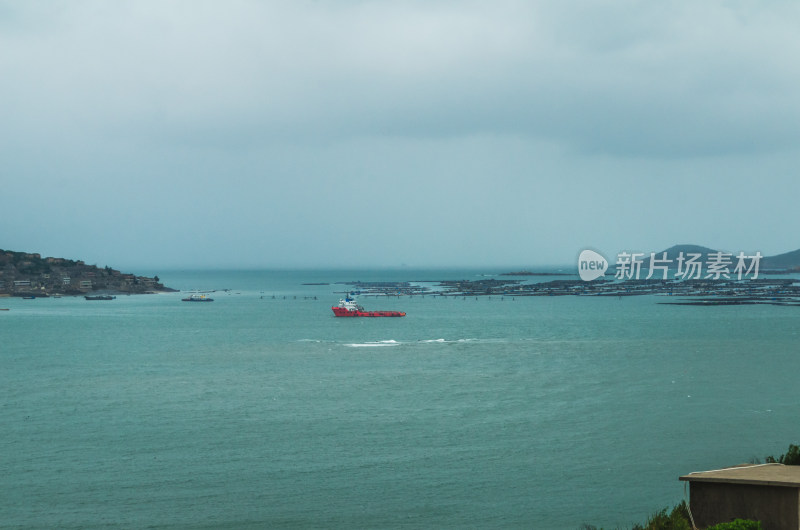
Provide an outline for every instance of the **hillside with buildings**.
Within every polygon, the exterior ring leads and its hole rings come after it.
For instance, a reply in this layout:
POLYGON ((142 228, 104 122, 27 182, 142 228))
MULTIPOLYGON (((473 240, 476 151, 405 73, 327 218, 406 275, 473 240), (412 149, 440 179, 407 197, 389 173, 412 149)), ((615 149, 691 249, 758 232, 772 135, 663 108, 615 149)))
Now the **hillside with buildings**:
POLYGON ((127 294, 139 294, 169 291, 174 291, 161 284, 158 277, 148 277, 125 273, 109 267, 101 268, 95 265, 87 265, 84 261, 49 257, 42 258, 40 254, 10 251, 0 249, 0 296, 48 296, 57 294, 68 295, 80 295, 93 292, 103 292, 127 294))

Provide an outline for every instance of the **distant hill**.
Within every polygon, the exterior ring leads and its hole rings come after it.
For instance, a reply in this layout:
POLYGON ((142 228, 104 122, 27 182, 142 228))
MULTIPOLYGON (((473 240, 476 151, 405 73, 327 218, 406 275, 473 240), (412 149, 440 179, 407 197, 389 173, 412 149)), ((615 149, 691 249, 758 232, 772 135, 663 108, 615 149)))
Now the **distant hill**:
POLYGON ((800 270, 800 249, 793 251, 773 256, 762 258, 760 266, 762 270, 800 270))
MULTIPOLYGON (((773 256, 763 256, 760 261, 759 266, 760 270, 800 270, 800 249, 793 251, 773 256)), ((702 254, 701 261, 707 261, 709 253, 715 253, 719 251, 710 248, 696 245, 677 245, 656 254, 658 258, 663 252, 667 252, 668 259, 676 260, 681 251, 686 257, 688 253, 698 253, 702 254)), ((722 250, 732 254, 731 260, 735 262, 736 258, 740 251, 722 250)))
POLYGON ((69 259, 48 257, 42 259, 41 254, 10 251, 0 249, 0 296, 48 296, 52 294, 78 295, 97 291, 136 294, 164 291, 174 291, 161 284, 158 277, 148 277, 125 273, 109 267, 100 268, 95 265, 88 265, 82 261, 69 259))
MULTIPOLYGON (((800 271, 800 249, 775 256, 765 256, 760 260, 759 267, 760 270, 783 271, 787 270, 800 271)), ((690 254, 701 254, 699 261, 704 263, 708 261, 709 255, 720 251, 711 248, 698 245, 688 244, 679 244, 671 247, 667 249, 656 252, 656 258, 660 260, 664 252, 668 253, 666 258, 674 264, 677 264, 677 259, 682 251, 685 259, 690 254)), ((650 255, 648 251, 642 258, 642 268, 649 268, 649 261, 650 255)), ((721 250, 731 254, 731 262, 736 263, 736 257, 740 251, 721 250)), ((616 257, 613 257, 614 262, 610 262, 611 269, 614 268, 616 257)))
MULTIPOLYGON (((665 251, 668 259, 676 262, 682 251, 685 258, 690 254, 701 254, 700 261, 706 261, 709 254, 718 252, 717 250, 707 247, 697 245, 685 244, 679 244, 681 245, 676 245, 656 253, 656 258, 661 258, 665 251)), ((649 258, 649 254, 645 257, 649 258)))
MULTIPOLYGON (((701 254, 699 262, 707 262, 709 254, 717 253, 717 250, 707 247, 689 244, 679 244, 655 253, 658 260, 662 259, 664 253, 666 252, 667 258, 675 267, 677 260, 681 253, 683 253, 684 258, 688 259, 689 254, 701 254)), ((638 258, 642 263, 641 268, 649 269, 650 253, 641 251, 644 255, 638 258)), ((611 269, 615 269, 616 257, 613 257, 614 262, 610 262, 611 269)))

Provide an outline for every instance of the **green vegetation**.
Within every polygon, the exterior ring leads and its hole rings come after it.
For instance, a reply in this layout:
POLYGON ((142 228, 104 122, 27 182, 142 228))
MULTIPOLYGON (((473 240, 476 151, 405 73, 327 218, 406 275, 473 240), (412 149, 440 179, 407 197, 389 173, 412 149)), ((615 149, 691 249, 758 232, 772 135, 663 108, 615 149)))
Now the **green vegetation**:
MULTIPOLYGON (((630 530, 693 530, 689 510, 684 500, 668 512, 668 508, 664 508, 651 516, 644 525, 640 524, 634 524, 630 530)), ((749 520, 737 519, 731 522, 722 523, 709 527, 704 530, 763 530, 762 526, 760 522, 749 520)), ((597 527, 590 525, 582 525, 579 530, 598 530, 597 527)))
POLYGON ((708 528, 707 530, 763 530, 762 526, 760 522, 749 520, 737 519, 733 521, 725 523, 721 523, 708 528))
MULTIPOLYGON (((634 524, 630 530, 692 530, 688 509, 684 500, 677 505, 668 513, 668 508, 664 508, 650 517, 644 525, 640 524, 634 524)), ((598 530, 597 527, 590 525, 582 525, 579 530, 598 530)))
POLYGON ((0 267, 7 265, 11 265, 23 274, 34 275, 50 273, 51 269, 50 265, 41 259, 40 255, 21 252, 7 251, 0 249, 0 267))
POLYGON ((800 465, 800 447, 794 444, 790 444, 787 452, 776 459, 775 457, 771 456, 766 457, 766 463, 780 463, 786 465, 800 465))
POLYGON ((675 506, 669 514, 667 514, 667 507, 651 516, 644 525, 635 524, 631 530, 692 530, 688 509, 684 500, 681 503, 675 506))

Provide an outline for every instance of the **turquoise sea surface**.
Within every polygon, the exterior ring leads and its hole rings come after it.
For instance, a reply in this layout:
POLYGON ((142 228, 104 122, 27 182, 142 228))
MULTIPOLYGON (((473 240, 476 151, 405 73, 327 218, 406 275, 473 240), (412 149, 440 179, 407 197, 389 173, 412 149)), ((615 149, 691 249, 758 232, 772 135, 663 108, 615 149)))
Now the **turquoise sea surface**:
POLYGON ((797 414, 800 397, 800 311, 797 307, 757 306, 694 307, 662 305, 663 297, 363 297, 358 301, 368 309, 405 310, 406 318, 336 319, 330 309, 347 287, 334 282, 475 279, 494 271, 156 271, 165 285, 184 290, 213 290, 214 303, 181 303, 186 293, 122 296, 110 301, 89 301, 76 297, 37 299, 0 298, 0 342, 0 528, 506 528, 577 529, 581 524, 624 528, 685 497, 681 474, 737 464, 781 452, 800 439, 797 414))

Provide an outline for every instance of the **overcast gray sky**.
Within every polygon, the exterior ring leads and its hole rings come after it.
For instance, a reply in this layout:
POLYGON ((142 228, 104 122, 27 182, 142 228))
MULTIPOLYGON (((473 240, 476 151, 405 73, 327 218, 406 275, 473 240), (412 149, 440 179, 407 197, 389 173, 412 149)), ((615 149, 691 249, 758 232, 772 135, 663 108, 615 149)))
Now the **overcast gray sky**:
POLYGON ((121 268, 216 267, 481 266, 571 264, 587 246, 612 256, 620 250, 659 250, 680 242, 771 255, 799 248, 797 206, 800 189, 800 4, 794 2, 496 1, 73 1, 0 1, 0 248, 35 252, 121 268))

